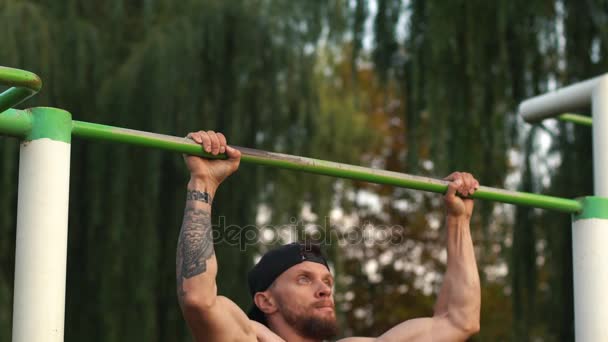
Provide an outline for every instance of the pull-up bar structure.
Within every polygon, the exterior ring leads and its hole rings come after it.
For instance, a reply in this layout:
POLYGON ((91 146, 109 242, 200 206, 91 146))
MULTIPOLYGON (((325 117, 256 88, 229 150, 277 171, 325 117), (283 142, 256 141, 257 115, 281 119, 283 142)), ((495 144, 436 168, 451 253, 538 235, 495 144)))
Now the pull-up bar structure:
POLYGON ((12 107, 26 100, 37 93, 42 88, 42 81, 38 76, 30 72, 18 69, 9 68, 0 66, 0 84, 12 87, 0 95, 0 113, 7 109, 12 107))
MULTIPOLYGON (((584 119, 582 123, 592 126, 593 134, 594 194, 599 197, 587 198, 598 202, 593 210, 583 204, 586 215, 574 216, 572 225, 573 259, 575 336, 577 341, 608 341, 608 326, 606 322, 608 317, 608 273, 605 268, 608 263, 608 208, 605 203, 608 193, 608 134, 608 73, 604 75, 566 87, 553 92, 526 100, 519 105, 519 112, 527 122, 538 122, 544 119, 558 116, 566 111, 592 107, 592 120, 584 119)), ((583 117, 573 117, 578 120, 583 117)))
MULTIPOLYGON (((184 138, 73 120, 70 113, 60 109, 41 107, 22 110, 8 109, 38 92, 41 85, 40 79, 32 73, 15 69, 0 67, 0 83, 12 87, 0 95, 0 135, 12 136, 21 139, 20 155, 13 326, 13 341, 63 341, 66 273, 70 147, 72 136, 76 137, 152 148, 213 158, 226 158, 222 155, 214 156, 204 152, 200 145, 184 138)), ((388 185, 439 193, 445 193, 448 181, 291 155, 263 151, 242 147, 235 147, 242 152, 242 162, 388 185)), ((475 198, 558 211, 573 214, 574 225, 594 225, 600 219, 603 228, 589 228, 584 231, 608 230, 608 200, 600 197, 588 197, 578 200, 481 186, 473 196, 475 198)), ((606 335, 601 326, 589 328, 590 334, 579 336, 577 319, 577 339, 581 341, 595 341, 606 335)), ((601 289, 608 285, 608 279, 595 279, 604 281, 589 289, 587 296, 597 304, 601 289)), ((602 242, 608 242, 608 236, 601 236, 601 241, 587 241, 595 239, 594 235, 580 242, 584 249, 602 242)), ((600 271, 596 262, 587 259, 580 261, 585 269, 600 271)), ((581 306, 590 310, 595 306, 585 301, 581 306)), ((600 261, 606 263, 608 259, 602 257, 600 261)), ((598 125, 594 118, 594 131, 598 125)))

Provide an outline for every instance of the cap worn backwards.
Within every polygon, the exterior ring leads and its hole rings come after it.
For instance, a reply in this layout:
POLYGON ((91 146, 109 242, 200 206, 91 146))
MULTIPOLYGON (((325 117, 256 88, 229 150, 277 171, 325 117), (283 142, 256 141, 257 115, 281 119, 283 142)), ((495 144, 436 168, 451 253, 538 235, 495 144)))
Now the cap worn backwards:
MULTIPOLYGON (((318 245, 304 244, 296 242, 282 246, 267 252, 253 268, 248 275, 248 280, 250 293, 253 298, 257 292, 265 291, 283 272, 292 267, 305 261, 315 262, 324 265, 329 269, 327 262, 318 245)), ((248 314, 249 318, 265 325, 267 324, 266 318, 263 312, 254 303, 248 314)))

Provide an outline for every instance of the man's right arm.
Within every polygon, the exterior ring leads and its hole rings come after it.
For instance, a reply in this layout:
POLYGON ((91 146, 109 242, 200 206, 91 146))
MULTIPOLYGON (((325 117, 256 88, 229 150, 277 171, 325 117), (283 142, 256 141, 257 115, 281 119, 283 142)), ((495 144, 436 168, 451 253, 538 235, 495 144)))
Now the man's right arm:
POLYGON ((234 303, 227 298, 217 295, 216 277, 218 269, 213 242, 211 219, 211 205, 217 189, 222 182, 239 167, 240 155, 239 151, 227 145, 225 137, 219 132, 192 132, 187 136, 212 154, 224 153, 228 156, 228 160, 209 160, 194 156, 183 156, 190 173, 190 179, 187 189, 187 198, 183 222, 179 236, 176 257, 176 273, 178 300, 184 316, 196 341, 233 340, 254 340, 255 333, 245 313, 234 303))
POLYGON ((217 261, 215 257, 212 234, 211 215, 211 204, 215 191, 207 187, 203 180, 191 179, 187 189, 187 199, 183 221, 178 240, 176 263, 177 289, 179 302, 186 318, 214 305, 217 298, 216 276, 217 272, 217 261))

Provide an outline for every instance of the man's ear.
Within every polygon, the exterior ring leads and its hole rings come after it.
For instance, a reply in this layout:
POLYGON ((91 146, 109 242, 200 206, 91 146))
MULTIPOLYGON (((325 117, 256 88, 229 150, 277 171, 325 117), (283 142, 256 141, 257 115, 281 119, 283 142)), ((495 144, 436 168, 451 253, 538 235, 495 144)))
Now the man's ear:
POLYGON ((276 302, 268 290, 263 292, 257 292, 254 296, 253 300, 256 305, 260 310, 266 314, 271 314, 277 311, 278 309, 276 302))

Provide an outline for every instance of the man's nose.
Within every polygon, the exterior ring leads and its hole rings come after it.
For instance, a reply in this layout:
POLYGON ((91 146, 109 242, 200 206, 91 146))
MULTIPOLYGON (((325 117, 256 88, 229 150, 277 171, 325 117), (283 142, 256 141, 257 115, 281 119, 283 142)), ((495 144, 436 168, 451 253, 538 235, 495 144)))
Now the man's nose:
POLYGON ((317 296, 320 297, 328 297, 330 296, 332 292, 332 288, 330 286, 323 282, 320 282, 320 284, 317 291, 317 296))

